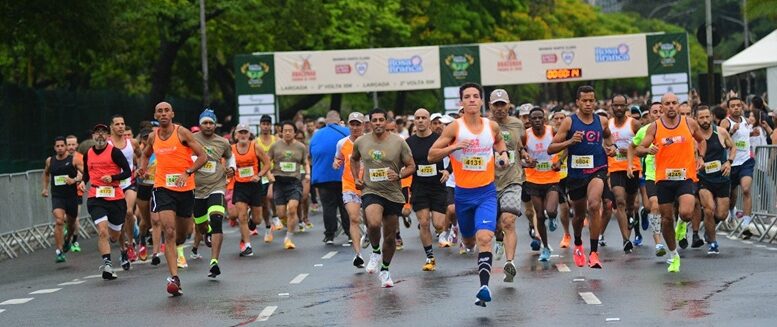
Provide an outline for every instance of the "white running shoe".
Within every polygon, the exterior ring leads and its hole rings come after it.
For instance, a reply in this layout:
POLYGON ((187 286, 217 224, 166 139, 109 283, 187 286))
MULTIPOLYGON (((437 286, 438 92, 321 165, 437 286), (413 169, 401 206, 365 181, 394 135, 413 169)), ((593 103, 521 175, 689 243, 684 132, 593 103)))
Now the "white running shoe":
POLYGON ((382 271, 380 271, 379 276, 381 283, 381 287, 384 288, 390 288, 394 286, 393 280, 391 279, 390 272, 386 270, 382 271))
POLYGON ((273 217, 272 220, 272 224, 273 230, 278 231, 285 229, 281 221, 278 217, 273 217))
POLYGON ((504 245, 502 241, 496 241, 495 252, 495 260, 498 261, 502 259, 504 255, 505 249, 504 250, 504 245))
POLYGON ((445 231, 444 231, 439 235, 438 239, 439 247, 443 248, 450 247, 451 245, 450 241, 449 232, 445 231))
POLYGON ((371 253, 370 255, 370 259, 365 269, 367 273, 371 274, 377 272, 379 266, 382 259, 382 255, 381 254, 371 253))

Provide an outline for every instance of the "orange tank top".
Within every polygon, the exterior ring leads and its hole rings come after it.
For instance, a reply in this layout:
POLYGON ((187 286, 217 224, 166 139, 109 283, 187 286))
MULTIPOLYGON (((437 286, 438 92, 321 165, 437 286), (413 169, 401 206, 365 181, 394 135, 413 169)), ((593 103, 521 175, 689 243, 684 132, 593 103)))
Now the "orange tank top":
POLYGON ((243 183, 251 182, 252 177, 259 173, 259 161, 256 155, 255 144, 254 142, 249 142, 248 150, 244 153, 240 153, 238 149, 238 144, 232 145, 233 154, 235 158, 237 169, 234 178, 236 182, 243 183))
POLYGON ((690 179, 695 182, 698 181, 696 168, 695 145, 695 141, 692 135, 685 116, 682 116, 678 125, 672 129, 665 126, 662 119, 656 120, 656 134, 653 143, 658 149, 658 153, 655 155, 656 175, 656 181, 682 181, 690 179))
MULTIPOLYGON (((617 151, 615 157, 608 157, 608 172, 628 171, 628 163, 627 154, 621 152, 622 149, 628 149, 632 142, 635 135, 632 125, 632 118, 628 116, 625 122, 622 126, 617 126, 613 118, 609 119, 609 127, 611 134, 612 143, 617 146, 617 151)), ((632 161, 633 171, 641 171, 641 162, 639 157, 635 156, 632 161)))
POLYGON ((353 151, 353 143, 349 137, 343 143, 340 150, 343 158, 344 158, 343 168, 342 183, 342 192, 352 192, 360 195, 360 191, 356 189, 354 180, 351 171, 351 167, 350 158, 353 151))
POLYGON ((178 133, 179 126, 175 125, 172 133, 168 139, 163 140, 159 134, 160 128, 154 133, 156 133, 153 145, 153 150, 156 157, 156 170, 154 178, 154 188, 163 188, 177 192, 182 192, 194 190, 195 186, 195 179, 194 174, 189 175, 184 186, 178 188, 175 184, 180 177, 185 174, 185 171, 193 166, 192 151, 190 147, 184 145, 180 140, 178 133))
POLYGON ((109 143, 104 150, 98 156, 92 147, 87 152, 88 159, 88 170, 90 183, 90 187, 88 193, 88 198, 100 198, 109 201, 121 200, 124 199, 124 194, 122 189, 119 185, 120 181, 116 180, 109 183, 106 183, 101 180, 101 177, 107 175, 116 175, 120 173, 121 169, 113 160, 112 156, 113 146, 109 143))
POLYGON ((548 155, 547 150, 553 139, 552 127, 545 125, 545 130, 542 136, 538 136, 534 134, 534 130, 530 128, 526 130, 526 148, 531 158, 537 162, 534 168, 525 168, 526 181, 535 184, 552 184, 559 183, 560 179, 560 172, 552 169, 552 164, 558 160, 558 154, 548 155))
POLYGON ((456 186, 463 188, 476 188, 485 186, 494 182, 495 178, 495 172, 493 147, 495 140, 495 136, 493 131, 490 127, 490 120, 481 117, 481 130, 477 133, 470 130, 467 126, 463 118, 458 118, 453 124, 457 128, 456 137, 453 142, 458 142, 458 140, 471 140, 470 146, 464 149, 457 150, 450 154, 451 163, 454 173, 456 186))

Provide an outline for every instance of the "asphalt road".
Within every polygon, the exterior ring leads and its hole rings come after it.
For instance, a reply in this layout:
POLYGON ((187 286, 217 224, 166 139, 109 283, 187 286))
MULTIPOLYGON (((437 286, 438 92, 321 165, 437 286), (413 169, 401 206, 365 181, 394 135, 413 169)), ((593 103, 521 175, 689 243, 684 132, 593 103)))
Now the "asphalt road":
POLYGON ((334 247, 321 243, 323 228, 320 213, 311 217, 316 226, 313 231, 298 235, 295 239, 297 250, 283 250, 281 233, 277 231, 275 242, 268 245, 254 239, 255 257, 238 257, 239 232, 227 226, 226 240, 221 261, 222 275, 215 280, 207 277, 209 250, 202 247, 203 260, 189 260, 190 267, 180 273, 184 295, 173 299, 165 291, 166 267, 137 262, 130 271, 118 271, 119 277, 116 281, 103 281, 96 271, 101 262, 94 239, 81 241, 83 253, 69 253, 67 263, 55 264, 53 250, 40 251, 16 259, 0 262, 0 326, 230 326, 253 325, 282 326, 488 326, 544 325, 705 326, 774 326, 777 316, 775 297, 777 293, 777 247, 749 244, 719 236, 721 255, 708 257, 705 248, 681 250, 683 270, 676 274, 667 274, 664 259, 654 257, 652 241, 627 256, 620 250, 617 224, 613 220, 606 235, 611 245, 600 250, 604 266, 602 270, 575 267, 569 249, 559 250, 560 229, 550 235, 554 256, 549 264, 538 263, 536 253, 530 251, 525 218, 519 221, 519 243, 516 262, 518 275, 512 284, 502 282, 504 260, 495 263, 491 286, 494 299, 485 309, 473 304, 478 285, 475 255, 458 255, 458 248, 438 249, 435 245, 438 267, 436 272, 421 272, 424 256, 416 229, 402 229, 406 249, 397 253, 391 266, 395 288, 380 289, 377 277, 351 267, 352 249, 340 245, 346 238, 339 236, 334 247))

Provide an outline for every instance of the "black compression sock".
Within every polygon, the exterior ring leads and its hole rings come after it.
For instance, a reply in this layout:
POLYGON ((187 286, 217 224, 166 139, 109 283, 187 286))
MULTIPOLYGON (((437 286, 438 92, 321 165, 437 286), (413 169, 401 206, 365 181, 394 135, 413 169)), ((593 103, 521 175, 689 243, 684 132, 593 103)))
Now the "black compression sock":
POLYGON ((491 273, 492 257, 492 252, 482 252, 478 254, 478 265, 479 277, 481 286, 488 285, 491 273))
POLYGON ((432 258, 434 257, 433 252, 433 248, 430 244, 430 246, 427 247, 426 245, 424 248, 425 253, 427 257, 428 258, 432 258))
POLYGON ((581 237, 577 236, 575 236, 574 239, 574 244, 575 246, 579 246, 583 244, 581 237))
POLYGON ((591 250, 589 251, 594 252, 598 252, 598 239, 590 239, 590 244, 591 250))

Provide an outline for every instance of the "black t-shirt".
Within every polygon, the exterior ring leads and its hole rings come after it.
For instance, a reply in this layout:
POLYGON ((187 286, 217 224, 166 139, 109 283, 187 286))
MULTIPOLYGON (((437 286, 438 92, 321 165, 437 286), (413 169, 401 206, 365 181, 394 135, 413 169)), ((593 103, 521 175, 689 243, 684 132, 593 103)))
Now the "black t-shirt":
POLYGON ((427 187, 432 186, 444 188, 444 184, 439 181, 445 168, 442 160, 434 164, 429 163, 428 158, 429 150, 439 137, 435 132, 426 137, 419 137, 415 134, 406 139, 406 142, 410 148, 414 160, 416 165, 416 172, 413 177, 412 188, 416 188, 419 184, 427 187))
POLYGON ((61 160, 57 159, 56 155, 51 157, 49 170, 51 182, 51 193, 52 197, 63 198, 72 198, 77 197, 76 184, 68 185, 64 183, 64 176, 71 178, 77 178, 77 171, 73 163, 73 156, 69 155, 65 158, 61 160))

